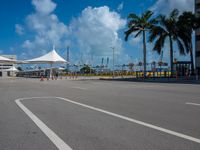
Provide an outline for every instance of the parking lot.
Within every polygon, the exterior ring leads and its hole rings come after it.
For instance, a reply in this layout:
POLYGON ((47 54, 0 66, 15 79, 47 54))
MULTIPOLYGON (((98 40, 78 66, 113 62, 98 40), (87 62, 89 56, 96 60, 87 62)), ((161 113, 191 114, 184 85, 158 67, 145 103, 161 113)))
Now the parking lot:
POLYGON ((65 150, 161 150, 200 150, 200 85, 188 84, 149 83, 137 82, 102 81, 96 80, 73 80, 41 81, 34 79, 0 79, 0 149, 5 150, 20 150, 24 149, 35 150, 52 150, 56 149, 65 150))

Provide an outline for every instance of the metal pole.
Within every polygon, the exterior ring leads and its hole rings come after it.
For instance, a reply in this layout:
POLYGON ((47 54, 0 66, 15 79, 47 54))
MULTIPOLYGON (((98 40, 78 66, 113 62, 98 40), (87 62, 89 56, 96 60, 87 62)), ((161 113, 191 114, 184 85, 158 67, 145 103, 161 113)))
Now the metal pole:
POLYGON ((53 65, 54 64, 50 63, 50 79, 54 80, 53 79, 53 70, 52 69, 53 65))
POLYGON ((91 54, 90 69, 90 78, 92 74, 92 68, 93 58, 93 54, 91 54))
POLYGON ((115 75, 115 71, 114 73, 115 69, 115 57, 114 59, 115 55, 115 47, 111 47, 113 50, 113 79, 115 75))
POLYGON ((69 73, 69 46, 67 46, 67 70, 69 73))
POLYGON ((90 72, 90 76, 91 78, 92 68, 91 70, 92 65, 90 64, 89 63, 90 72))
POLYGON ((0 77, 3 77, 3 64, 1 64, 1 74, 2 76, 0 77))

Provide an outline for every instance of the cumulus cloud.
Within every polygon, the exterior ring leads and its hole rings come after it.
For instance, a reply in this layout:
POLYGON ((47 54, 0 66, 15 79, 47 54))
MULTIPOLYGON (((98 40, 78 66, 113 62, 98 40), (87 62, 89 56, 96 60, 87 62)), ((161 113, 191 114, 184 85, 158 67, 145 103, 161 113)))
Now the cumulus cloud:
POLYGON ((21 25, 17 24, 15 26, 15 32, 19 35, 23 35, 24 33, 24 29, 21 25))
POLYGON ((35 46, 28 40, 24 41, 24 42, 22 46, 23 47, 29 49, 31 49, 35 46))
POLYGON ((117 10, 119 11, 123 10, 124 4, 124 2, 122 2, 118 5, 117 10))
POLYGON ((91 8, 93 7, 88 7, 83 10, 78 17, 72 19, 68 26, 60 21, 54 11, 56 8, 56 4, 51 0, 32 0, 32 3, 35 9, 32 13, 27 16, 25 20, 26 34, 28 34, 29 39, 25 40, 22 45, 23 49, 26 50, 27 55, 32 57, 36 55, 40 55, 45 52, 42 50, 49 50, 54 44, 56 47, 56 49, 65 49, 70 44, 70 48, 73 52, 73 56, 80 60, 80 53, 85 60, 91 58, 91 55, 96 58, 105 56, 108 57, 112 56, 112 51, 111 47, 115 47, 115 51, 116 55, 121 54, 123 49, 122 42, 119 33, 124 28, 126 24, 126 20, 122 19, 119 13, 112 11, 106 6, 91 8))
POLYGON ((61 47, 66 46, 65 43, 64 39, 66 38, 68 32, 68 28, 63 22, 59 21, 58 17, 52 12, 56 9, 56 4, 50 0, 32 0, 32 3, 35 9, 35 12, 31 14, 26 17, 26 24, 30 32, 35 35, 33 39, 24 41, 23 45, 23 48, 32 49, 40 48, 41 49, 46 49, 53 45, 56 45, 56 47, 61 47))
POLYGON ((32 4, 35 6, 36 12, 37 12, 43 15, 47 15, 55 10, 56 6, 56 4, 50 0, 32 0, 32 4))
POLYGON ((115 50, 116 54, 121 52, 122 48, 122 41, 119 37, 118 32, 120 29, 124 28, 126 21, 120 17, 120 15, 116 12, 110 10, 107 6, 103 6, 103 7, 94 8, 90 7, 88 7, 84 9, 79 17, 73 20, 70 26, 76 40, 78 44, 79 49, 85 53, 92 54, 92 55, 101 56, 106 55, 108 56, 112 54, 112 52, 111 47, 115 47, 115 50))
POLYGON ((167 14, 171 11, 176 8, 180 10, 181 12, 184 11, 193 11, 194 5, 194 0, 157 0, 157 1, 150 9, 154 11, 155 11, 155 13, 167 14))
POLYGON ((139 36, 135 38, 133 37, 131 37, 129 41, 128 41, 130 45, 135 46, 133 45, 142 44, 142 38, 143 37, 139 36))

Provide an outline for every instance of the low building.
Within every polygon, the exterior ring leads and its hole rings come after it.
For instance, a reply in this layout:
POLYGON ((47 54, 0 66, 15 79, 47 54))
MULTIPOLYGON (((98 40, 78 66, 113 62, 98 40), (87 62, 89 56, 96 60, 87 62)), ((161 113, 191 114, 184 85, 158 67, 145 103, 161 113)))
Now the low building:
MULTIPOLYGON (((16 64, 8 63, 1 63, 0 66, 0 77, 1 77, 15 76, 15 71, 11 71, 10 69, 14 67, 17 68, 17 65, 16 64)), ((17 56, 15 55, 1 55, 1 56, 11 59, 16 60, 17 58, 17 56)))

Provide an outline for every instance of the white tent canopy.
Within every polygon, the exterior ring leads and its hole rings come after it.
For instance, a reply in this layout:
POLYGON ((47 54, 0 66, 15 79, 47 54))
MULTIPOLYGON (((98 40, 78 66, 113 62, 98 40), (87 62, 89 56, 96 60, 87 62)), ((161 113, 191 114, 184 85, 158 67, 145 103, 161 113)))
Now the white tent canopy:
POLYGON ((14 60, 1 56, 0 57, 0 63, 5 63, 10 62, 8 63, 12 62, 16 62, 16 60, 14 60))
POLYGON ((6 70, 7 71, 18 72, 19 71, 16 67, 12 66, 12 67, 6 70))
POLYGON ((67 63, 67 61, 60 56, 59 56, 55 50, 54 48, 53 50, 46 54, 40 57, 28 60, 25 62, 34 63, 46 63, 50 64, 57 63, 67 63))
POLYGON ((68 62, 59 55, 57 53, 53 47, 53 50, 46 54, 40 57, 28 60, 25 61, 29 63, 42 64, 40 63, 46 64, 50 64, 51 66, 50 73, 50 77, 53 77, 52 66, 53 64, 58 63, 70 63, 68 62))

